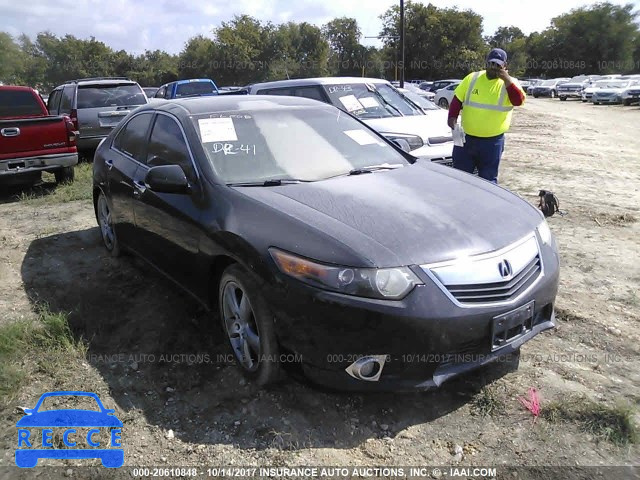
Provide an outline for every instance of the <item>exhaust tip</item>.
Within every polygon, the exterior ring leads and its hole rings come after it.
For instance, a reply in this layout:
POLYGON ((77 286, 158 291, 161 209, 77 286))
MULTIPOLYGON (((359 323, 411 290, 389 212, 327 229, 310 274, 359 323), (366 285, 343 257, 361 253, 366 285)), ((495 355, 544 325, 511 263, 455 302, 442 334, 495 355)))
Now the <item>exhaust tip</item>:
POLYGON ((379 380, 387 357, 386 355, 372 355, 360 358, 347 367, 345 370, 349 375, 358 380, 375 382, 379 380))

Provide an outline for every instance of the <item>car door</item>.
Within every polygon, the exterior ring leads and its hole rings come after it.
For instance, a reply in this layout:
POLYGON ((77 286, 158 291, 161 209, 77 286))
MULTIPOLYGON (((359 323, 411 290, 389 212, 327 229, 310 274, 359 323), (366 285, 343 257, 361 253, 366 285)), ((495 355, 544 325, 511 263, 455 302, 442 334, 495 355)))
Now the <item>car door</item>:
POLYGON ((107 169, 107 185, 108 193, 112 203, 111 209, 116 232, 121 242, 135 248, 134 232, 135 228, 134 209, 134 180, 137 171, 145 160, 147 140, 153 117, 153 112, 144 112, 134 116, 128 120, 115 137, 111 148, 105 152, 105 165, 107 169))
POLYGON ((200 232, 199 223, 203 206, 202 197, 202 185, 183 131, 176 117, 158 111, 152 129, 147 150, 145 164, 138 169, 134 182, 135 194, 134 210, 136 222, 136 241, 140 246, 140 252, 145 258, 193 293, 198 293, 197 276, 192 273, 198 269, 199 239, 200 232), (191 186, 190 193, 164 193, 154 191, 145 184, 145 178, 151 167, 172 164, 181 166, 191 186))

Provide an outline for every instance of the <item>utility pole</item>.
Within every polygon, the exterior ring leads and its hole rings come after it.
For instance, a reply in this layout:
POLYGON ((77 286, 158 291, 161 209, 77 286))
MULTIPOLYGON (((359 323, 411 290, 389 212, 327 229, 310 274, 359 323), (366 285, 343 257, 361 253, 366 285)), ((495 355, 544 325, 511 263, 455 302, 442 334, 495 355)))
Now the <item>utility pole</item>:
POLYGON ((402 64, 400 76, 400 88, 404 88, 405 72, 404 61, 405 63, 405 33, 404 10, 404 0, 400 0, 400 33, 401 55, 401 60, 402 64))

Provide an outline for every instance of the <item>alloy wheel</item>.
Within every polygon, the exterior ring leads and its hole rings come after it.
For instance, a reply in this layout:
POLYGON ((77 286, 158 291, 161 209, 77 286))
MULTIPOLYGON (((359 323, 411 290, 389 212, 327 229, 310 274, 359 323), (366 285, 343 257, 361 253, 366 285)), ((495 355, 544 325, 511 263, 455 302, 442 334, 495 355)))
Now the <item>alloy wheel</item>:
POLYGON ((229 281, 224 288, 222 298, 223 323, 234 353, 237 360, 245 370, 252 372, 258 370, 261 351, 259 332, 250 300, 245 291, 237 282, 229 281))

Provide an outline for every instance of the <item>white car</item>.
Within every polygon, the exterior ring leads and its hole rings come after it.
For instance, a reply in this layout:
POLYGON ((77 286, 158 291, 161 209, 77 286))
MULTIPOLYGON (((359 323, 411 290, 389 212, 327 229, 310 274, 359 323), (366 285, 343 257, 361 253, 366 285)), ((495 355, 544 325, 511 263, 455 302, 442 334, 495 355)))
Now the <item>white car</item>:
POLYGON ((387 138, 399 144, 413 156, 449 165, 452 164, 453 139, 451 130, 440 114, 427 114, 413 102, 409 102, 401 93, 386 80, 372 78, 352 77, 322 77, 268 82, 251 85, 249 95, 277 95, 300 96, 328 103, 350 113, 387 138))
POLYGON ((640 75, 638 77, 630 81, 629 85, 621 92, 621 99, 624 106, 628 106, 634 103, 640 104, 640 75))
POLYGON ((631 85, 635 83, 635 80, 610 80, 593 92, 592 101, 594 105, 605 104, 603 103, 615 104, 622 103, 622 95, 624 91, 628 89, 631 85))
POLYGON ((405 90, 407 90, 424 97, 433 102, 433 101, 435 97, 435 92, 424 90, 420 88, 414 84, 406 84, 405 82, 405 90))
POLYGON ((460 83, 461 82, 457 82, 450 85, 437 91, 434 99, 434 103, 444 109, 448 109, 451 102, 453 98, 455 90, 460 83))

